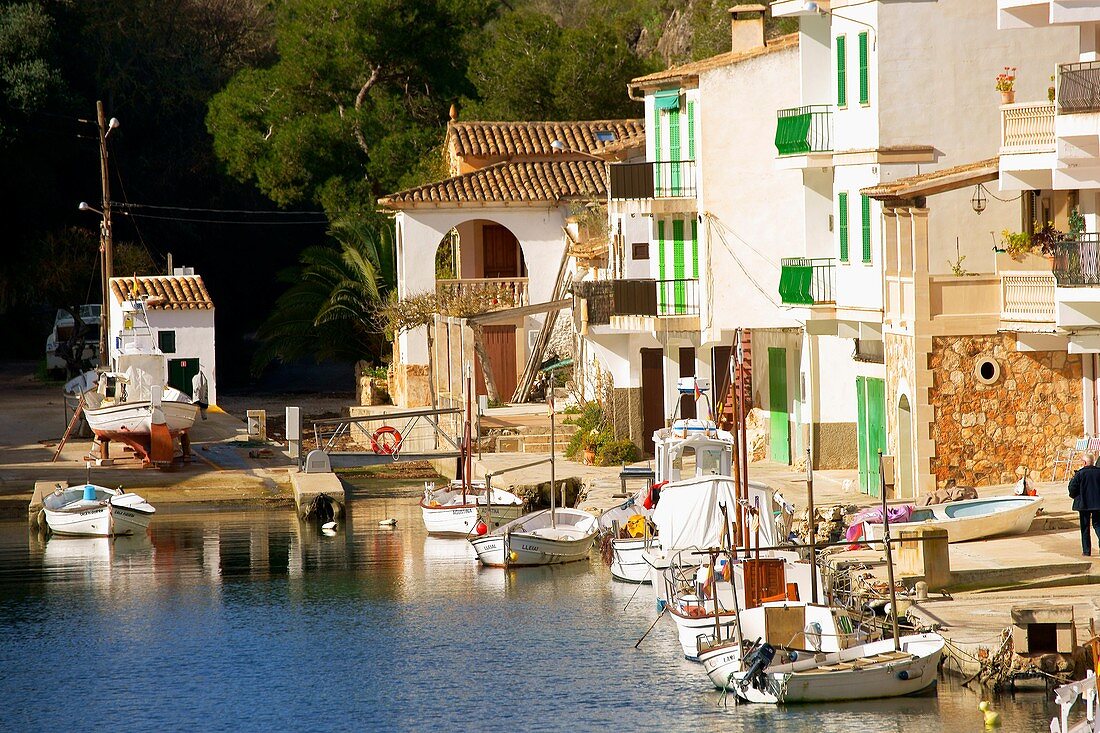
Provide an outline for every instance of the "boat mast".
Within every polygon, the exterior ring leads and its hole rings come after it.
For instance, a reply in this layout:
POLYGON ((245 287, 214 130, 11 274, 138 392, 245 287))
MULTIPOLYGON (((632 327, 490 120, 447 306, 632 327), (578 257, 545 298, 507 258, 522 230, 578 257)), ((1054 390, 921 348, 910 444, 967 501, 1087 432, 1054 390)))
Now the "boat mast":
POLYGON ((806 448, 807 492, 807 500, 809 520, 808 540, 809 544, 811 565, 810 565, 811 599, 814 604, 818 603, 816 536, 816 526, 813 487, 813 473, 810 448, 808 444, 806 448))
POLYGON ((741 482, 736 493, 739 499, 738 503, 741 532, 745 550, 749 549, 749 540, 746 526, 747 516, 745 504, 748 498, 748 471, 747 432, 745 423, 744 402, 743 361, 744 357, 742 339, 742 332, 739 327, 735 332, 736 377, 735 384, 736 420, 735 427, 738 431, 738 438, 736 444, 741 462, 741 482))
POLYGON ((471 379, 469 373, 469 368, 467 365, 466 388, 466 415, 462 447, 463 461, 462 484, 462 502, 465 506, 467 502, 467 487, 470 482, 471 442, 470 410, 471 408, 471 379))
POLYGON ((739 402, 738 389, 735 381, 736 367, 736 346, 730 356, 729 363, 729 384, 734 396, 734 423, 732 427, 733 441, 732 471, 734 482, 735 512, 734 516, 735 530, 735 535, 732 541, 733 547, 739 547, 742 541, 742 517, 740 504, 741 482, 740 478, 741 470, 740 464, 741 462, 740 441, 738 425, 739 410, 737 406, 739 402))
POLYGON ((888 575, 893 638, 895 651, 900 651, 900 641, 897 611, 897 602, 891 549, 886 494, 886 474, 883 453, 879 450, 880 487, 881 503, 883 518, 883 539, 888 575))
POLYGON ((551 527, 556 529, 556 510, 555 489, 556 485, 555 462, 555 419, 554 400, 552 391, 547 400, 550 422, 550 488, 551 510, 551 527))
POLYGON ((107 137, 111 129, 118 126, 117 120, 112 118, 109 126, 106 120, 102 101, 96 101, 102 199, 100 237, 101 270, 102 284, 102 308, 100 325, 99 362, 101 367, 108 366, 109 302, 109 292, 110 280, 113 276, 113 234, 111 216, 111 205, 108 166, 107 137))

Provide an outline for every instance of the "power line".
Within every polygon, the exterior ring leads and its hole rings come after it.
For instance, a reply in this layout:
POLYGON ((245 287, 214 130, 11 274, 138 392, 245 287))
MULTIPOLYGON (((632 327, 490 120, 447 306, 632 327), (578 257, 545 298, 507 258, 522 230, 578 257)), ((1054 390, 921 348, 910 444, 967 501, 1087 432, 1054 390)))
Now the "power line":
MULTIPOLYGON (((297 216, 301 215, 328 216, 329 212, 321 211, 298 210, 292 211, 270 210, 224 209, 216 208, 190 207, 145 204, 125 202, 113 204, 126 209, 146 209, 172 211, 214 213, 235 213, 244 214, 297 216)), ((337 213, 348 213, 346 212, 333 212, 337 213)))
POLYGON ((119 211, 120 214, 131 217, 138 217, 146 219, 193 223, 249 225, 265 226, 280 225, 286 226, 303 225, 313 225, 317 226, 330 224, 328 220, 290 221, 235 220, 231 219, 211 219, 163 216, 129 211, 119 211))

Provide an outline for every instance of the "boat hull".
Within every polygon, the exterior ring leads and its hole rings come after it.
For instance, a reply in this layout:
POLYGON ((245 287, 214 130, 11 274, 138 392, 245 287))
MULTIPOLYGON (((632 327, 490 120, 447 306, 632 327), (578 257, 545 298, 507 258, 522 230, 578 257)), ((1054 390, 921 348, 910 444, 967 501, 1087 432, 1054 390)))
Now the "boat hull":
POLYGON ((83 493, 83 486, 75 489, 62 490, 48 496, 44 504, 44 514, 51 531, 60 535, 102 537, 141 534, 145 532, 156 510, 136 494, 123 493, 95 486, 97 499, 93 502, 81 501, 77 498, 83 493))
MULTIPOLYGON (((915 512, 930 512, 934 517, 926 521, 915 521, 890 524, 892 536, 897 537, 900 531, 924 527, 933 527, 947 530, 949 543, 964 542, 991 537, 1021 534, 1028 531, 1041 505, 1042 499, 1038 497, 1013 496, 966 500, 918 508, 915 512)), ((863 538, 870 540, 881 540, 883 525, 864 522, 863 527, 863 538)))
MULTIPOLYGON (((150 402, 142 401, 109 406, 85 411, 87 422, 97 437, 108 439, 122 439, 136 435, 147 435, 151 434, 154 410, 150 402)), ((162 401, 161 407, 169 433, 173 437, 193 426, 199 414, 199 406, 193 403, 176 401, 162 401)))
POLYGON ((469 539, 480 562, 488 567, 524 567, 568 563, 587 559, 598 530, 597 520, 586 512, 573 509, 557 509, 554 514, 557 525, 551 526, 549 510, 545 510, 527 515, 507 524, 487 535, 469 539))
POLYGON ((639 584, 648 584, 652 582, 650 575, 650 566, 643 555, 646 549, 653 546, 655 539, 648 539, 615 539, 611 541, 612 557, 610 571, 613 578, 618 581, 639 584))
MULTIPOLYGON (((474 533, 479 520, 479 510, 485 513, 486 507, 472 504, 443 507, 427 507, 422 502, 421 507, 424 524, 428 534, 435 536, 465 537, 474 533)), ((522 515, 523 509, 522 505, 494 505, 488 508, 490 529, 518 518, 522 515)))

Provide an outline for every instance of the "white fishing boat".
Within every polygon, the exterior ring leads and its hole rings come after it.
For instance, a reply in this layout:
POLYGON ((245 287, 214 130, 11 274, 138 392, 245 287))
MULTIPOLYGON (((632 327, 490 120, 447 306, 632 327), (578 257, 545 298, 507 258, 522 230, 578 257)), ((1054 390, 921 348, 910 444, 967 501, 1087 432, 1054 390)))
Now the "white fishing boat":
POLYGON ((607 546, 610 552, 609 567, 613 579, 629 583, 650 583, 650 570, 641 553, 657 541, 652 532, 649 520, 652 510, 644 505, 652 487, 647 487, 620 505, 602 513, 598 521, 601 534, 611 536, 607 546))
POLYGON ((464 489, 462 480, 455 480, 441 487, 432 482, 425 483, 423 496, 419 502, 425 527, 430 535, 465 537, 471 535, 481 535, 523 515, 524 500, 510 492, 495 488, 488 491, 483 481, 470 482, 464 489))
POLYGON ((59 489, 43 498, 43 504, 46 520, 51 530, 57 534, 84 536, 112 536, 144 533, 155 511, 153 507, 141 497, 135 494, 87 483, 81 486, 59 489))
POLYGON ((597 518, 585 511, 567 508, 552 508, 534 512, 507 523, 489 533, 469 540, 482 564, 491 567, 518 567, 568 563, 586 559, 598 530, 597 518))
MULTIPOLYGON (((1021 534, 1027 532, 1042 503, 1042 497, 1014 495, 963 500, 915 508, 906 522, 890 521, 890 526, 895 538, 902 531, 924 526, 932 526, 947 530, 949 542, 954 543, 1005 535, 1021 534)), ((881 540, 883 527, 882 523, 862 522, 862 539, 881 540)))
POLYGON ((735 695, 745 702, 779 704, 871 699, 902 696, 920 692, 935 683, 944 641, 940 635, 930 633, 910 635, 863 643, 856 634, 852 621, 842 610, 815 604, 778 602, 742 611, 739 617, 740 627, 724 642, 703 651, 700 657, 704 670, 715 687, 735 695))

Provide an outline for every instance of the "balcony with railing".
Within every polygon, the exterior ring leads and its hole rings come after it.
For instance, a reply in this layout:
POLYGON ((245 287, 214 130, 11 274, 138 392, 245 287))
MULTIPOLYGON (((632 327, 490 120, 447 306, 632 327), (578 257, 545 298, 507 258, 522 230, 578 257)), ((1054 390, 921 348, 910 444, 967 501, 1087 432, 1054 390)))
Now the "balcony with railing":
POLYGON ((1058 65, 1057 78, 1057 102, 1058 114, 1072 114, 1088 112, 1100 112, 1100 61, 1085 61, 1058 65))
POLYGON ((694 279, 668 279, 655 281, 657 301, 657 317, 696 316, 700 315, 699 281, 694 279))
POLYGON ((1006 322, 1029 323, 1054 323, 1056 310, 1056 280, 1054 274, 1038 272, 1016 272, 1009 271, 1000 273, 1001 283, 1001 320, 1006 322))
POLYGON ((1049 102, 1036 102, 1005 105, 1001 106, 1001 134, 1000 151, 1002 155, 1019 154, 1042 152, 1053 152, 1055 148, 1055 105, 1049 102))
POLYGON ((800 107, 778 110, 775 137, 775 146, 779 157, 806 155, 817 153, 832 153, 832 115, 829 105, 811 105, 800 107))
POLYGON ((652 326, 652 321, 648 325, 644 319, 661 318, 694 317, 700 315, 699 281, 692 279, 618 279, 614 280, 576 282, 572 287, 575 297, 586 299, 586 319, 589 326, 610 325, 618 329, 633 330, 649 330, 652 326))
POLYGON ((668 198, 695 198, 697 191, 696 164, 694 160, 624 163, 615 163, 610 165, 610 196, 612 200, 642 200, 668 198))
POLYGON ((835 271, 835 258, 802 258, 782 258, 779 291, 783 304, 789 305, 812 306, 834 303, 835 271))
POLYGON ((497 310, 528 305, 528 278, 478 278, 466 279, 436 280, 436 293, 441 302, 441 306, 445 308, 450 304, 457 304, 463 301, 476 300, 480 303, 488 303, 492 310, 497 310))
POLYGON ((1061 242, 1056 245, 1053 264, 1053 273, 1059 287, 1093 287, 1100 286, 1100 234, 1093 232, 1069 235, 1061 242))

